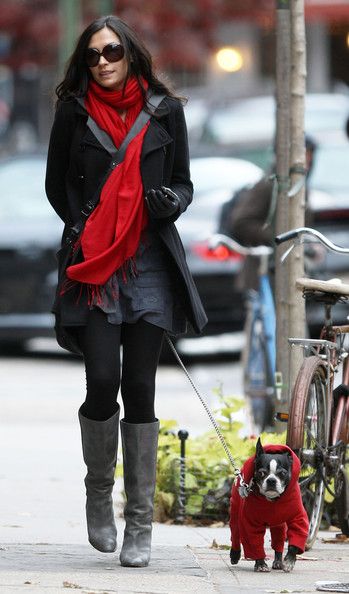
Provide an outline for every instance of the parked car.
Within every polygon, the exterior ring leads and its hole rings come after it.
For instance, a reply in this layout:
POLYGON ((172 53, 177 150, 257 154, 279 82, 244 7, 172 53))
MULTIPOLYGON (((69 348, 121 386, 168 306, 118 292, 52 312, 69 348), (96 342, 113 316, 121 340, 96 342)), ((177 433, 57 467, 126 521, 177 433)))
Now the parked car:
MULTIPOLYGON (((348 246, 349 204, 349 181, 347 170, 349 159, 349 145, 346 130, 349 113, 349 95, 340 93, 310 93, 305 96, 305 131, 317 144, 313 169, 310 179, 310 205, 314 213, 314 226, 341 245, 348 246)), ((265 96, 232 100, 226 105, 212 107, 207 116, 201 130, 201 135, 192 147, 192 154, 199 155, 213 154, 236 157, 249 160, 267 170, 274 160, 273 147, 275 132, 275 119, 276 105, 274 96, 265 96)), ((338 276, 349 282, 349 260, 344 256, 319 250, 318 257, 308 272, 316 277, 326 279, 338 276)), ((319 304, 307 304, 308 317, 311 329, 316 329, 322 317, 319 304)), ((347 304, 337 304, 333 311, 336 322, 344 321, 349 312, 347 304)))
MULTIPOLYGON (((249 160, 266 169, 272 161, 273 155, 273 146, 275 134, 276 100, 272 95, 230 100, 228 104, 211 106, 204 122, 201 122, 201 135, 196 130, 196 136, 192 139, 191 154, 201 156, 216 154, 241 158, 249 160)), ((305 131, 317 141, 328 140, 339 134, 344 138, 346 123, 349 113, 349 95, 338 93, 310 93, 305 96, 305 131)))
POLYGON ((0 197, 0 345, 21 347, 27 339, 39 336, 53 336, 53 317, 50 310, 52 304, 57 273, 55 255, 62 231, 62 225, 46 199, 44 188, 46 161, 45 154, 35 154, 27 156, 17 156, 3 160, 0 166, 0 186, 2 190, 0 197))
MULTIPOLYGON (((0 162, 0 185, 4 190, 0 197, 0 344, 21 346, 30 338, 53 335, 53 317, 50 312, 57 278, 55 254, 60 242, 62 223, 50 206, 44 192, 45 154, 9 158, 0 162)), ((241 257, 221 249, 213 252, 208 247, 208 238, 217 228, 221 206, 242 186, 255 183, 264 172, 253 163, 233 158, 208 157, 191 159, 191 170, 195 191, 193 203, 177 222, 184 244, 189 264, 209 318, 204 335, 209 336, 242 330, 244 319, 243 296, 236 286, 235 279, 242 266, 241 257)), ((349 180, 347 176, 347 165, 349 161, 349 142, 319 146, 311 179, 310 203, 314 211, 316 227, 338 244, 348 247, 349 205, 349 180)), ((349 282, 349 260, 344 256, 319 252, 314 268, 314 274, 321 278, 341 277, 349 282)), ((342 321, 349 312, 348 306, 341 304, 334 309, 336 320, 342 321)), ((320 319, 319 309, 312 307, 313 325, 320 319)))
POLYGON ((242 267, 242 257, 237 254, 230 254, 226 249, 210 250, 208 244, 209 237, 217 230, 221 207, 236 191, 243 186, 257 182, 263 174, 262 170, 252 163, 238 159, 230 158, 209 157, 205 158, 192 158, 191 163, 191 175, 194 186, 194 198, 192 204, 176 223, 185 247, 188 264, 195 281, 208 317, 208 323, 204 331, 205 336, 231 332, 242 329, 245 314, 242 304, 242 296, 241 291, 237 289, 235 280, 242 267))
MULTIPOLYGON (((341 142, 320 144, 317 150, 310 182, 310 193, 309 198, 310 206, 314 214, 314 227, 320 231, 335 243, 343 247, 349 247, 349 179, 348 174, 349 152, 349 142, 344 138, 341 142)), ((349 257, 318 248, 317 256, 311 268, 308 272, 309 276, 326 280, 336 277, 342 278, 343 282, 349 283, 349 257)), ((307 316, 310 328, 317 332, 323 318, 322 306, 317 303, 309 303, 307 307, 307 316)), ((349 308, 348 303, 338 303, 333 308, 333 318, 336 323, 344 323, 349 315, 349 308)))
MULTIPOLYGON (((191 167, 195 190, 193 204, 177 223, 185 246, 188 262, 194 277, 208 315, 209 322, 204 332, 205 336, 242 330, 245 317, 243 292, 237 287, 236 278, 243 263, 241 256, 229 253, 223 249, 212 252, 207 247, 207 237, 217 229, 221 208, 225 201, 244 185, 243 178, 249 178, 247 183, 252 184, 262 176, 261 168, 249 169, 247 161, 231 158, 210 158, 192 158, 191 167)), ((349 163, 349 142, 345 138, 340 142, 335 134, 336 142, 319 145, 314 158, 314 163, 309 185, 309 202, 313 215, 313 225, 336 243, 343 246, 349 246, 349 179, 347 175, 347 163, 349 163)), ((316 259, 306 259, 309 265, 308 274, 316 278, 329 279, 337 276, 349 283, 349 258, 343 255, 330 253, 320 248, 316 250, 316 259)), ((321 306, 317 303, 308 303, 307 312, 310 328, 316 332, 323 318, 321 306)), ((339 323, 344 321, 349 314, 349 305, 341 303, 335 306, 333 310, 334 319, 339 323)))
MULTIPOLYGON (((0 344, 22 346, 27 339, 42 336, 53 336, 53 317, 50 312, 57 278, 55 255, 59 245, 63 225, 50 206, 44 193, 45 155, 38 154, 29 156, 19 156, 6 159, 0 163, 0 183, 2 188, 6 188, 0 199, 0 344)), ((183 238, 190 268, 196 281, 209 317, 208 333, 226 332, 241 327, 242 320, 241 296, 235 292, 234 278, 241 265, 240 257, 224 259, 221 254, 211 254, 207 248, 207 240, 215 228, 221 204, 240 186, 257 181, 262 174, 261 169, 251 163, 233 159, 204 158, 192 160, 191 166, 195 189, 195 198, 191 206, 178 222, 179 229, 183 238)))

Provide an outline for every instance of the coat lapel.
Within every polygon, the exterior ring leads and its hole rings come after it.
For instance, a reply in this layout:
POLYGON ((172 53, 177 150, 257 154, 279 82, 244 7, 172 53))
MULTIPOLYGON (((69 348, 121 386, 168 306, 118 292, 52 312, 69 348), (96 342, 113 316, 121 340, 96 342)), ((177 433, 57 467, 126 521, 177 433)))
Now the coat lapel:
POLYGON ((173 140, 166 130, 165 130, 155 118, 151 118, 148 128, 144 138, 141 156, 142 160, 150 153, 173 142, 173 140))

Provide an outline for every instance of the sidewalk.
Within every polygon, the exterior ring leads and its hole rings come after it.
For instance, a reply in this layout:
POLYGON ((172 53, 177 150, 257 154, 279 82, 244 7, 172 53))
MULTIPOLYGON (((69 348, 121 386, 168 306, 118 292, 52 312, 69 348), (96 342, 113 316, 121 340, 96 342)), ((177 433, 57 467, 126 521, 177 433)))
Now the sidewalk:
POLYGON ((210 540, 214 537, 225 543, 229 542, 227 529, 197 529, 174 526, 166 527, 155 525, 154 530, 154 543, 151 564, 146 568, 124 568, 119 565, 116 554, 103 555, 85 544, 62 544, 54 543, 10 544, 0 548, 0 592, 4 594, 21 594, 25 592, 32 594, 57 594, 72 589, 83 594, 130 593, 158 594, 187 593, 219 594, 276 592, 315 592, 315 581, 322 580, 348 582, 349 548, 347 544, 326 544, 319 542, 313 550, 297 561, 294 571, 290 574, 275 571, 268 574, 257 574, 253 572, 253 562, 242 561, 234 569, 229 563, 228 552, 210 548, 210 540))
MULTIPOLYGON (((117 554, 100 554, 87 543, 84 512, 83 467, 81 463, 79 438, 76 426, 63 424, 31 425, 1 425, 0 521, 1 533, 0 558, 0 594, 59 594, 71 589, 84 594, 125 593, 162 594, 187 593, 218 594, 280 592, 315 592, 315 581, 322 580, 349 582, 349 543, 335 543, 334 533, 321 533, 316 546, 297 561, 295 569, 291 574, 275 571, 268 574, 253 573, 253 562, 243 560, 235 567, 230 566, 228 550, 211 548, 214 539, 218 545, 229 545, 229 531, 227 527, 207 528, 154 524, 152 561, 149 567, 136 569, 120 567, 117 554), (322 538, 331 539, 330 543, 322 543, 322 538), (4 444, 10 456, 4 454, 4 444)), ((119 543, 122 539, 123 521, 118 518, 119 543)))
MULTIPOLYGON (((315 592, 315 581, 322 580, 349 582, 349 544, 322 543, 322 536, 335 541, 332 533, 322 533, 315 547, 297 562, 293 573, 273 572, 266 574, 253 573, 253 562, 243 561, 233 568, 229 561, 229 551, 211 547, 214 540, 220 545, 229 545, 229 528, 203 528, 154 524, 152 557, 150 567, 134 569, 120 567, 117 554, 100 554, 87 543, 84 506, 85 502, 83 479, 85 474, 76 412, 81 402, 83 387, 77 365, 52 361, 11 361, 0 361, 1 390, 0 423, 0 594, 63 594, 70 591, 92 594, 118 593, 167 594, 187 593, 210 594, 262 594, 266 592, 315 592)), ((174 372, 164 369, 159 376, 159 404, 160 416, 174 407, 185 408, 185 416, 196 429, 207 426, 206 414, 190 393, 184 393, 182 381, 172 387, 174 372)), ((119 550, 122 540, 123 520, 118 517, 119 539, 119 550)), ((119 504, 120 483, 115 490, 116 510, 119 504)))

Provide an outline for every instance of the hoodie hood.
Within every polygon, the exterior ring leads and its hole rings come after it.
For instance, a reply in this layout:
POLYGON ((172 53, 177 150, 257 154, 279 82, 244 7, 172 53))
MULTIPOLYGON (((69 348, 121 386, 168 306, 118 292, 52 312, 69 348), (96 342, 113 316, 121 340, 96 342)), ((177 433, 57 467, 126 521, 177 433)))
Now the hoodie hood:
MULTIPOLYGON (((300 470, 300 461, 296 454, 286 445, 268 444, 263 446, 264 453, 269 454, 277 453, 280 454, 289 453, 292 458, 292 464, 291 479, 288 488, 293 486, 298 481, 300 470)), ((249 484, 254 475, 255 459, 256 455, 254 455, 245 461, 241 470, 244 480, 248 484, 249 484)))
MULTIPOLYGON (((266 528, 269 527, 272 535, 272 549, 282 554, 286 538, 289 546, 296 546, 300 551, 304 551, 308 533, 309 521, 302 500, 298 478, 300 470, 300 461, 288 446, 271 444, 263 446, 264 454, 287 453, 292 457, 292 466, 290 483, 280 497, 273 500, 268 500, 253 489, 246 498, 242 498, 239 493, 239 481, 233 484, 231 497, 230 514, 231 541, 233 550, 239 550, 242 542, 246 558, 257 559, 265 558, 264 539, 266 528)), ((249 483, 254 473, 255 456, 251 456, 242 467, 242 472, 245 481, 249 483)))

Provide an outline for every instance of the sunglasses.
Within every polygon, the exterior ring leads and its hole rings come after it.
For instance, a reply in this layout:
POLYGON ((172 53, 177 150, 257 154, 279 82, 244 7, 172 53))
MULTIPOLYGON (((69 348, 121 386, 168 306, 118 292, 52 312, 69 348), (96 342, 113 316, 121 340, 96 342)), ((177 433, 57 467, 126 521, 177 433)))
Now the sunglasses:
POLYGON ((88 67, 94 67, 98 65, 102 55, 109 63, 114 63, 120 61, 124 57, 125 53, 124 47, 120 44, 116 43, 109 43, 103 48, 101 52, 95 48, 87 48, 85 56, 86 63, 88 67))

